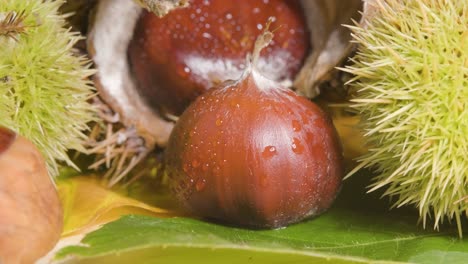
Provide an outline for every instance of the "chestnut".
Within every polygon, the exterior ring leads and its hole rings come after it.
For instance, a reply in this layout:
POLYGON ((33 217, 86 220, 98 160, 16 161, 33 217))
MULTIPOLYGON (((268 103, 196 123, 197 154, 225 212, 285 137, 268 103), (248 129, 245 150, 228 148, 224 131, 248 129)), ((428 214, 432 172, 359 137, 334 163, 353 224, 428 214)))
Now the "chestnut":
POLYGON ((8 129, 0 127, 0 263, 33 263, 52 249, 60 237, 63 223, 63 213, 57 192, 47 170, 44 159, 37 148, 28 140, 8 129))
POLYGON ((178 200, 197 215, 231 224, 255 228, 278 228, 318 214, 330 207, 340 189, 343 172, 343 156, 338 136, 330 118, 314 103, 262 75, 256 68, 258 56, 254 54, 252 65, 247 61, 247 68, 239 80, 227 82, 220 88, 209 90, 194 101, 180 117, 169 139, 165 155, 165 164, 171 190, 178 200))
POLYGON ((272 44, 263 51, 259 63, 259 70, 270 79, 292 83, 294 77, 301 67, 309 46, 309 37, 304 16, 298 0, 245 0, 235 1, 213 0, 190 0, 189 7, 173 10, 167 15, 161 18, 147 11, 143 12, 136 26, 134 34, 128 48, 129 61, 140 93, 152 107, 165 113, 179 115, 198 96, 210 88, 228 79, 238 79, 245 67, 245 56, 253 47, 255 37, 262 31, 264 24, 271 16, 274 20, 274 25, 278 27, 272 44))

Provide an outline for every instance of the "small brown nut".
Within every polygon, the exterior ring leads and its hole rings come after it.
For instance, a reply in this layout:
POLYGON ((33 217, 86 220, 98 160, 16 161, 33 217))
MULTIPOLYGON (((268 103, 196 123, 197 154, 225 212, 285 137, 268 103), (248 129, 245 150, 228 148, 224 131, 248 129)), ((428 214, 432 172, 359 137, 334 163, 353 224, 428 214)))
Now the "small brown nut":
POLYGON ((54 185, 49 176, 44 159, 36 147, 28 140, 7 129, 0 127, 0 264, 32 263, 52 249, 60 237, 63 224, 63 213, 57 192, 54 185))

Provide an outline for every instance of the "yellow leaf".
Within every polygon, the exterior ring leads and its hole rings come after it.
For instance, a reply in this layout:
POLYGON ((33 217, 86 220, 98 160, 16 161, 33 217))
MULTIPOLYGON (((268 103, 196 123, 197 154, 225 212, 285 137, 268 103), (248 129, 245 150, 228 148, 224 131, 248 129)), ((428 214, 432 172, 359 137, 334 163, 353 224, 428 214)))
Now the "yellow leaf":
POLYGON ((362 131, 358 127, 358 125, 361 117, 357 116, 334 115, 333 120, 334 124, 341 139, 343 146, 344 155, 345 159, 350 160, 357 158, 364 154, 368 151, 366 147, 365 140, 362 131))
POLYGON ((171 211, 154 207, 140 201, 124 196, 105 187, 101 180, 96 177, 90 176, 80 176, 58 181, 58 190, 64 211, 64 227, 62 237, 79 234, 107 223, 127 214, 138 214, 151 215, 159 217, 170 217, 176 215, 171 211))

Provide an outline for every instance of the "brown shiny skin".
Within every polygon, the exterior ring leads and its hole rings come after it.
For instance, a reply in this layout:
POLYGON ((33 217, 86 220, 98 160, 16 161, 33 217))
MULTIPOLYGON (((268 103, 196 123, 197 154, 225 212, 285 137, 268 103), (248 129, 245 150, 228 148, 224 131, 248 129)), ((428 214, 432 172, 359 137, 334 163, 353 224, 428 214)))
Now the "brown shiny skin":
POLYGON ((28 264, 33 263, 52 249, 59 239, 63 224, 63 214, 57 191, 47 172, 45 161, 35 146, 28 140, 20 136, 11 137, 11 131, 0 127, 0 150, 7 141, 8 147, 0 151, 0 263, 28 264), (14 140, 3 141, 3 138, 9 138, 14 140))
POLYGON ((251 52, 256 38, 262 31, 269 17, 274 17, 275 21, 271 25, 270 29, 276 31, 273 43, 262 52, 263 68, 264 74, 271 74, 270 78, 277 80, 292 79, 300 69, 309 46, 309 39, 304 18, 298 0, 242 0, 236 1, 214 0, 192 0, 189 7, 176 10, 161 19, 148 12, 143 13, 138 23, 128 50, 130 63, 141 94, 154 108, 178 115, 200 94, 213 86, 229 79, 238 79, 243 68, 247 53, 251 52))
POLYGON ((197 215, 233 224, 255 228, 276 228, 300 221, 308 217, 316 215, 330 207, 341 186, 343 167, 341 146, 331 119, 315 104, 289 90, 283 89, 256 90, 254 78, 250 76, 233 87, 210 90, 200 97, 182 114, 171 135, 166 152, 166 165, 171 184, 171 188, 177 198, 197 215))

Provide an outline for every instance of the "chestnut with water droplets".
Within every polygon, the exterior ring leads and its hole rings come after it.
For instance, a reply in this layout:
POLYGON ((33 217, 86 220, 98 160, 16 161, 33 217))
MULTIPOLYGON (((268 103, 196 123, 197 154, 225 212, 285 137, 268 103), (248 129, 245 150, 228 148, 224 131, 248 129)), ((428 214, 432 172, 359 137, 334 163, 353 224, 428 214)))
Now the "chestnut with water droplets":
POLYGON ((149 12, 143 12, 136 27, 134 35, 128 49, 129 60, 141 95, 153 107, 164 112, 179 115, 198 96, 210 88, 228 79, 238 79, 245 67, 245 57, 252 48, 256 37, 262 30, 265 22, 270 16, 275 20, 273 24, 278 26, 273 43, 263 51, 259 63, 259 70, 268 77, 277 81, 291 81, 300 69, 308 48, 309 39, 304 17, 298 0, 244 0, 236 1, 214 0, 190 0, 189 7, 174 10, 161 19, 149 12))
POLYGON ((256 68, 258 49, 251 65, 248 60, 247 68, 239 80, 228 82, 222 87, 210 90, 198 98, 180 117, 172 133, 166 150, 165 163, 171 189, 179 201, 196 214, 208 218, 232 224, 254 228, 278 228, 318 214, 330 207, 340 189, 343 171, 341 144, 331 120, 318 106, 259 73, 256 68))

